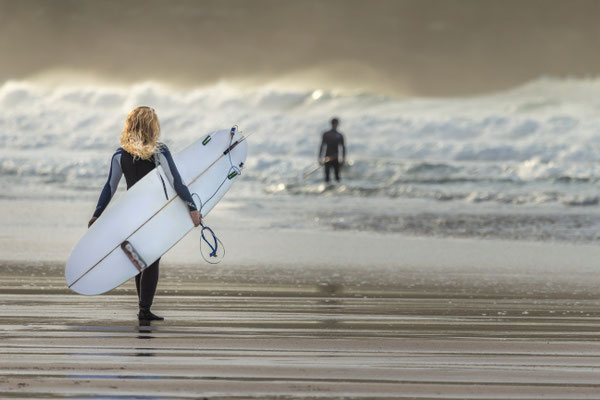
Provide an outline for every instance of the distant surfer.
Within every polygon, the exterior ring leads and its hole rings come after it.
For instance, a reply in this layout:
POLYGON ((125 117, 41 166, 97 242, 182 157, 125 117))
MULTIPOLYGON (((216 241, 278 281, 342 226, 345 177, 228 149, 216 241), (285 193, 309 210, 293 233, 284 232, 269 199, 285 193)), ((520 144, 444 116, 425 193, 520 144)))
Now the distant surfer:
MULTIPOLYGON (((138 181, 160 164, 163 168, 170 182, 179 196, 186 204, 189 210, 191 218, 195 226, 200 225, 202 216, 197 209, 187 186, 183 183, 169 150, 165 144, 157 142, 160 135, 160 125, 158 117, 154 109, 145 106, 141 106, 133 109, 128 115, 121 135, 120 146, 112 157, 108 179, 100 195, 96 210, 88 224, 89 228, 101 214, 109 203, 116 190, 122 175, 125 176, 128 191, 138 181)), ((159 259, 152 264, 135 277, 136 286, 139 303, 138 320, 164 320, 150 311, 159 278, 159 259)))
POLYGON ((338 118, 333 118, 331 121, 331 129, 323 133, 321 145, 320 146, 318 159, 320 164, 324 166, 325 180, 326 184, 330 182, 330 171, 333 167, 336 181, 340 182, 340 169, 344 164, 346 154, 346 150, 344 142, 344 137, 337 129, 339 122, 338 118), (340 148, 342 156, 340 157, 340 148))

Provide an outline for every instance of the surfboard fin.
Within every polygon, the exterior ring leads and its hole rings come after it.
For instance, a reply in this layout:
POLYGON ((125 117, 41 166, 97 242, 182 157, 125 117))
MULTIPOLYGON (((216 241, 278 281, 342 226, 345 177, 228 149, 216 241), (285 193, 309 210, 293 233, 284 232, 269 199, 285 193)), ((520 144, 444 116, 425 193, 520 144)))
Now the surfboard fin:
POLYGON ((230 180, 234 178, 234 177, 238 175, 238 172, 236 171, 231 172, 227 177, 230 180))
POLYGON ((139 254, 131 244, 130 242, 125 241, 121 244, 121 248, 133 264, 140 272, 148 266, 139 254))
POLYGON ((232 144, 231 145, 230 147, 223 152, 223 155, 226 155, 237 146, 240 142, 240 140, 238 140, 232 144))

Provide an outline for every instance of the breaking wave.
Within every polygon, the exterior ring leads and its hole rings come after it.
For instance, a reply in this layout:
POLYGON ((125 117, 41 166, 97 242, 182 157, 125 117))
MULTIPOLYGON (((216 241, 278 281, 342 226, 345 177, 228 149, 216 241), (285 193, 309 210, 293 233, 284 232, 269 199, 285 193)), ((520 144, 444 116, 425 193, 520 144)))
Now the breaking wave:
POLYGON ((89 188, 97 189, 105 177, 111 153, 118 145, 118 138, 125 116, 132 107, 142 104, 153 105, 161 119, 163 139, 175 152, 208 131, 237 124, 252 136, 245 184, 258 186, 264 195, 321 195, 361 197, 416 198, 441 201, 461 201, 467 203, 496 202, 516 205, 554 203, 570 206, 595 206, 600 201, 595 188, 600 178, 600 81, 542 79, 516 89, 488 96, 444 99, 397 99, 368 94, 345 94, 321 91, 292 91, 269 87, 242 90, 223 83, 208 87, 181 90, 150 82, 126 86, 71 86, 51 87, 29 82, 7 82, 0 86, 0 179, 15 190, 42 185, 49 191, 89 188), (332 116, 340 117, 348 145, 349 163, 343 174, 343 184, 331 188, 322 184, 321 170, 304 180, 301 175, 315 162, 320 138, 332 116))

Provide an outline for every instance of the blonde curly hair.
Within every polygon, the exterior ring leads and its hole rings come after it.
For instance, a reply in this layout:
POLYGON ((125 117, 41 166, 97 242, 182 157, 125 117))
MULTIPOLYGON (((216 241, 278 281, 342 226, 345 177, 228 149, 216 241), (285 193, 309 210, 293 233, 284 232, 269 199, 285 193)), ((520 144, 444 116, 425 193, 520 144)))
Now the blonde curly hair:
POLYGON ((146 106, 138 106, 129 113, 126 119, 125 125, 120 138, 120 144, 123 149, 137 158, 148 160, 157 152, 160 146, 158 142, 160 134, 160 123, 157 114, 153 108, 146 106))

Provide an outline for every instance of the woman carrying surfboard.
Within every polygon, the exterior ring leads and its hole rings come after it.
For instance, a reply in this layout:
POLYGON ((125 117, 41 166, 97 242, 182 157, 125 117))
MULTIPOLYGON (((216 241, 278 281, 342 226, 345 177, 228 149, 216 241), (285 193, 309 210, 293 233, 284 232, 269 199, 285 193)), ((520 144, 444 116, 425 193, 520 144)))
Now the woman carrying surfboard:
MULTIPOLYGON (((194 226, 200 225, 202 216, 197 209, 187 186, 183 183, 169 150, 165 144, 157 142, 160 135, 160 125, 158 117, 154 109, 146 106, 141 106, 133 109, 128 115, 121 135, 119 148, 112 157, 108 179, 100 195, 96 209, 88 224, 89 228, 101 214, 109 203, 117 188, 120 178, 125 175, 127 190, 160 164, 180 198, 185 202, 189 210, 194 226)), ((159 274, 159 258, 135 277, 136 286, 139 303, 138 320, 164 320, 150 311, 158 282, 159 274)))

